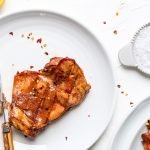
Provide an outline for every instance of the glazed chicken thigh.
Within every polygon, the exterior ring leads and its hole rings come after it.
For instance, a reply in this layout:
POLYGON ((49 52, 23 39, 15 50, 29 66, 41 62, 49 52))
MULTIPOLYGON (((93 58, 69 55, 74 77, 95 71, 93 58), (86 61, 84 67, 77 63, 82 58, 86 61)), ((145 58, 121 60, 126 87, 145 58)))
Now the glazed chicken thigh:
POLYGON ((17 129, 21 131, 24 135, 29 137, 33 137, 38 134, 41 130, 51 122, 56 119, 62 116, 66 111, 82 102, 89 91, 91 87, 87 82, 83 73, 81 69, 77 64, 74 59, 66 58, 54 57, 47 63, 43 69, 37 72, 35 71, 24 71, 15 75, 12 95, 12 99, 10 115, 9 119, 12 125, 17 129))

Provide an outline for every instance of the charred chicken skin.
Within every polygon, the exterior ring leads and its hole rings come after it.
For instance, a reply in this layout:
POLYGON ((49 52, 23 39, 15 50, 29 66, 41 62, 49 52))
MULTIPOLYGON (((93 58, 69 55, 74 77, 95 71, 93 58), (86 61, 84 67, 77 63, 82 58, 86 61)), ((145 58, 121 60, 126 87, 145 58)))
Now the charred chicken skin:
POLYGON ((83 73, 81 69, 77 64, 74 59, 56 57, 51 59, 49 63, 47 63, 43 69, 37 72, 35 71, 24 71, 15 75, 12 96, 12 100, 9 120, 15 128, 21 131, 24 135, 29 137, 33 137, 38 134, 41 130, 51 122, 56 119, 60 117, 69 109, 81 103, 84 99, 86 95, 89 91, 91 87, 87 82, 83 73))

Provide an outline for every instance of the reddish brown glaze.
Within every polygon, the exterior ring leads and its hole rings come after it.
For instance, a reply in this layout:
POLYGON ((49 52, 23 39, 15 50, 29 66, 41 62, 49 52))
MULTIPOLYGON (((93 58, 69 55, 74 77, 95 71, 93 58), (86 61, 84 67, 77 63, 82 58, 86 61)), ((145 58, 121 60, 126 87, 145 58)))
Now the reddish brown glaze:
POLYGON ((75 61, 75 60, 69 58, 65 58, 55 57, 50 60, 50 62, 46 64, 44 68, 38 72, 32 71, 24 71, 15 75, 14 80, 13 92, 12 96, 13 100, 11 106, 10 117, 10 121, 14 127, 20 130, 25 135, 31 137, 35 136, 42 129, 49 123, 56 119, 60 117, 70 108, 81 103, 86 95, 89 91, 91 87, 87 82, 82 71, 75 61))
POLYGON ((144 146, 144 150, 150 150, 150 133, 145 133, 141 135, 143 136, 142 137, 143 141, 142 141, 144 146))

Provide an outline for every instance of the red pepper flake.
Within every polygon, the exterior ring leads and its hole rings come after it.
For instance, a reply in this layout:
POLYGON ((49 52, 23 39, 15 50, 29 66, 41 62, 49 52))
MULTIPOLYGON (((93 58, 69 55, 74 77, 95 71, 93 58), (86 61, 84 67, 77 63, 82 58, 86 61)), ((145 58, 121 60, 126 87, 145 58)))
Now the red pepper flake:
POLYGON ((87 116, 90 117, 90 115, 87 116))
POLYGON ((13 32, 8 33, 13 36, 13 32))
POLYGON ((38 38, 40 39, 37 39, 37 43, 41 43, 42 42, 42 38, 38 38))
POLYGON ((48 52, 44 52, 45 55, 48 55, 48 52))
POLYGON ((118 31, 117 33, 117 30, 114 30, 113 33, 117 35, 118 31))
POLYGON ((121 88, 121 85, 118 84, 117 87, 120 88, 121 88))
POLYGON ((34 68, 34 66, 30 66, 30 69, 34 68))
POLYGON ((106 21, 103 21, 103 24, 106 24, 106 21))
POLYGON ((68 139, 67 135, 65 138, 66 142, 68 139))

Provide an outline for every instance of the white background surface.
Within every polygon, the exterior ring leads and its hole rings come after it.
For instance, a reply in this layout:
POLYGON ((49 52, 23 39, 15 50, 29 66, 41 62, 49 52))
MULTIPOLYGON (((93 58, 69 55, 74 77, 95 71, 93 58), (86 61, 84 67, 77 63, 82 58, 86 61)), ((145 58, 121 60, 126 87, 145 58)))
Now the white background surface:
POLYGON ((6 0, 6 2, 0 13, 1 16, 22 10, 35 9, 43 9, 58 12, 71 17, 81 23, 94 33, 104 46, 110 57, 114 65, 114 70, 118 76, 115 84, 121 84, 121 89, 118 89, 118 99, 116 109, 112 120, 108 128, 104 134, 92 149, 97 150, 101 149, 106 150, 109 145, 115 131, 120 125, 126 116, 132 109, 130 105, 130 101, 134 102, 134 107, 141 101, 146 97, 150 95, 150 79, 144 76, 135 70, 127 69, 120 66, 117 55, 120 48, 121 48, 130 41, 133 35, 138 28, 142 25, 150 21, 150 1, 148 0, 101 0, 6 0), (121 90, 126 92, 130 95, 126 96, 121 94, 121 90), (117 35, 112 32, 115 30, 119 31, 117 35), (119 13, 119 17, 115 15, 116 11, 120 12, 119 13), (103 21, 106 21, 106 25, 103 24, 103 21))

